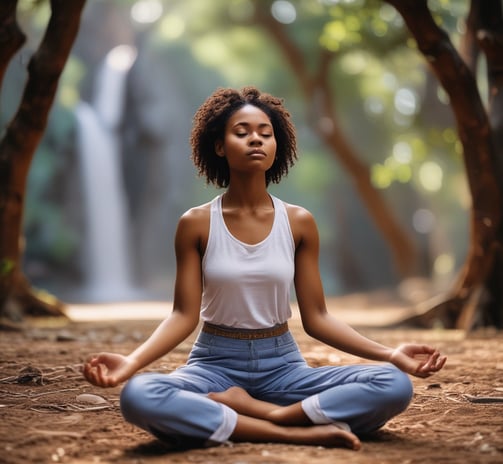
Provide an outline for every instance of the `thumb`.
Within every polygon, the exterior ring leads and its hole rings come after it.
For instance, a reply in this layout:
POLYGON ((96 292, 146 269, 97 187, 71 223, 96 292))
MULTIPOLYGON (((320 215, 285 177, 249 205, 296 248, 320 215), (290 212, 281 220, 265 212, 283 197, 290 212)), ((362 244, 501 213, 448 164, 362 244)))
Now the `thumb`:
POLYGON ((106 355, 103 353, 97 353, 99 354, 94 354, 89 357, 87 361, 88 364, 94 367, 95 367, 106 362, 106 355))

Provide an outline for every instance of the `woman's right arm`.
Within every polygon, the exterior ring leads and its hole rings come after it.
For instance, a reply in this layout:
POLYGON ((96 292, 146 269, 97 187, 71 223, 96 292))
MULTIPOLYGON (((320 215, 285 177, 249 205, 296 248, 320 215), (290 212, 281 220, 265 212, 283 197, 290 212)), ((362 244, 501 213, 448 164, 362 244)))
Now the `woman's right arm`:
POLYGON ((147 340, 127 356, 113 353, 101 353, 90 357, 84 365, 83 372, 85 378, 94 385, 105 387, 113 387, 126 380, 138 371, 171 351, 191 334, 198 324, 200 311, 202 287, 202 273, 201 269, 202 245, 203 238, 207 232, 207 215, 204 208, 194 208, 183 215, 178 224, 175 240, 175 246, 177 266, 173 308, 171 315, 164 319, 147 340))

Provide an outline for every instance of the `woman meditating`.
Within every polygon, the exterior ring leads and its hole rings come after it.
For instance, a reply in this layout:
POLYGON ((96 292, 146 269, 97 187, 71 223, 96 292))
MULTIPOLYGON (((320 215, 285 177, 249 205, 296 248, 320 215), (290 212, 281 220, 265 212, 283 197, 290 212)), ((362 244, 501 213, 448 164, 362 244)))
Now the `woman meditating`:
POLYGON ((313 216, 304 208, 283 202, 268 192, 268 185, 280 182, 297 158, 295 130, 282 101, 253 87, 240 90, 218 89, 202 105, 195 114, 191 136, 192 158, 201 176, 224 191, 210 202, 190 209, 179 220, 175 240, 177 271, 172 312, 142 345, 128 355, 101 353, 91 356, 84 365, 84 376, 92 385, 111 387, 127 381, 121 393, 121 410, 125 419, 166 442, 186 447, 219 444, 227 441, 276 442, 361 448, 360 436, 379 429, 389 420, 406 409, 412 397, 412 386, 408 374, 425 378, 442 369, 446 358, 433 348, 422 344, 406 344, 392 348, 370 340, 337 319, 327 311, 318 263, 319 237, 313 216), (293 285, 303 326, 308 335, 338 350, 379 363, 336 366, 310 367, 303 358, 287 324, 291 316, 290 291, 293 285), (142 369, 173 350, 196 329, 201 319, 203 324, 186 364, 170 373, 137 373, 142 369))

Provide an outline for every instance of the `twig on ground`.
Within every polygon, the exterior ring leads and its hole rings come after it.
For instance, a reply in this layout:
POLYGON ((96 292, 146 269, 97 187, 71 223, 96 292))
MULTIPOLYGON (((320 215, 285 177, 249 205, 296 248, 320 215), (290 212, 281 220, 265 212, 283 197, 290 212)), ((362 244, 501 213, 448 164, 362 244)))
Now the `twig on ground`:
POLYGON ((503 397, 478 396, 470 395, 465 393, 464 398, 473 403, 503 403, 503 397))
POLYGON ((81 406, 73 404, 66 404, 62 405, 58 404, 43 404, 39 405, 30 407, 30 409, 40 412, 45 412, 46 410, 67 411, 80 411, 78 412, 97 411, 107 409, 112 409, 113 405, 109 404, 96 406, 81 406))

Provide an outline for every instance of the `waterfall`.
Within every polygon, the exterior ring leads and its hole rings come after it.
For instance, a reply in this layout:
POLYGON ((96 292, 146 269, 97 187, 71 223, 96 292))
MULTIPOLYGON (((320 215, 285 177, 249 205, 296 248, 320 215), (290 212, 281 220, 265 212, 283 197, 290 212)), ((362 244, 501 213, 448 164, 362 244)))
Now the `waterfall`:
POLYGON ((105 301, 131 299, 134 295, 130 253, 128 215, 124 189, 121 165, 121 147, 118 130, 123 115, 125 84, 127 74, 136 57, 136 50, 130 46, 122 45, 115 48, 108 53, 96 77, 95 93, 92 103, 80 102, 75 111, 77 126, 77 139, 84 204, 86 279, 83 298, 98 301, 105 301))

